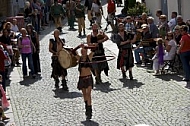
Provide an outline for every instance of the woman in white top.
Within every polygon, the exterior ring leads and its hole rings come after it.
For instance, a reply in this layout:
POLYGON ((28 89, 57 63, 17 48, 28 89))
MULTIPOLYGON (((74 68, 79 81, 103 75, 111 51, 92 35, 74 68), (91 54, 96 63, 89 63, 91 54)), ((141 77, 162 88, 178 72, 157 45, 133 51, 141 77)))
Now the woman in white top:
MULTIPOLYGON (((174 57, 176 53, 177 46, 176 42, 173 38, 173 34, 172 32, 168 32, 167 34, 167 38, 165 42, 165 53, 163 57, 164 62, 165 61, 168 60, 172 60, 174 57)), ((153 59, 153 70, 155 70, 157 75, 158 73, 159 75, 159 69, 163 67, 163 66, 159 64, 158 59, 158 57, 154 56, 153 59)))
POLYGON ((96 21, 94 22, 98 24, 101 29, 101 21, 103 13, 103 10, 101 4, 99 0, 94 0, 93 4, 92 5, 91 12, 92 10, 93 20, 96 21))

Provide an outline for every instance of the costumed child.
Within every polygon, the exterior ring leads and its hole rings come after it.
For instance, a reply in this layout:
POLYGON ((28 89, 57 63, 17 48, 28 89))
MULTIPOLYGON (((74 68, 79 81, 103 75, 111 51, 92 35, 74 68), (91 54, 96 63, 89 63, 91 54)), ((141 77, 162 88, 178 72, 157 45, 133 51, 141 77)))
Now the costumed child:
POLYGON ((153 70, 156 70, 156 74, 159 74, 159 70, 164 63, 164 49, 163 40, 162 39, 158 39, 157 44, 158 45, 155 50, 155 54, 152 59, 153 60, 159 59, 158 60, 158 66, 154 66, 153 64, 153 70))

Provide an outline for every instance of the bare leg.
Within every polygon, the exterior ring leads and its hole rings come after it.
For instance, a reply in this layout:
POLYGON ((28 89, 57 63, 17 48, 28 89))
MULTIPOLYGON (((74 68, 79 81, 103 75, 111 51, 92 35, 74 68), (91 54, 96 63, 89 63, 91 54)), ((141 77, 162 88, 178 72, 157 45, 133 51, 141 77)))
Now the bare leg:
POLYGON ((123 78, 126 78, 126 73, 124 72, 126 72, 124 68, 124 66, 122 67, 121 68, 123 78))

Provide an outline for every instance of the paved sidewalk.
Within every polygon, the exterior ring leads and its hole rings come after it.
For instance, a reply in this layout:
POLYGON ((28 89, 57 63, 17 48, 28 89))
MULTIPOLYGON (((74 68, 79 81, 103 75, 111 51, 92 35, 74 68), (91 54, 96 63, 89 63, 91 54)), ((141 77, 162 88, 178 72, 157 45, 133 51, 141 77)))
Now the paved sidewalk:
MULTIPOLYGON (((123 79, 120 71, 116 69, 116 59, 109 62, 110 71, 108 77, 103 74, 102 75, 103 84, 99 85, 94 85, 94 89, 92 92, 93 116, 91 122, 85 120, 83 99, 81 92, 77 90, 76 85, 78 78, 78 68, 75 67, 68 69, 68 82, 69 92, 65 92, 60 89, 54 90, 54 81, 50 78, 51 70, 50 62, 51 63, 50 53, 48 51, 49 39, 53 37, 52 32, 54 28, 53 26, 44 30, 40 36, 41 51, 40 56, 42 71, 41 75, 38 75, 36 79, 27 78, 24 81, 22 77, 21 67, 15 67, 11 73, 10 77, 11 83, 7 88, 8 94, 11 99, 10 101, 11 105, 10 109, 5 114, 12 119, 7 124, 7 126, 14 122, 16 126, 133 126, 137 124, 147 124, 150 126, 190 126, 190 90, 185 87, 186 83, 180 81, 181 77, 180 75, 168 75, 156 77, 151 73, 148 73, 146 68, 136 66, 133 68, 134 80, 133 82, 128 79, 123 79)), ((78 31, 69 31, 67 25, 63 29, 64 34, 60 36, 65 38, 67 46, 75 47, 82 42, 86 41, 86 38, 81 38, 75 37, 78 35, 78 31)), ((116 44, 109 40, 104 43, 106 55, 110 55, 117 56, 118 50, 116 44)), ((86 18, 87 25, 86 32, 88 35, 90 32, 89 28, 89 23, 86 18)), ((102 18, 103 28, 104 28, 107 22, 102 18)), ((110 34, 110 26, 107 32, 108 36, 112 35, 110 34)), ((122 8, 117 8, 117 12, 118 14, 122 8)), ((103 6, 105 12, 107 7, 103 6)))

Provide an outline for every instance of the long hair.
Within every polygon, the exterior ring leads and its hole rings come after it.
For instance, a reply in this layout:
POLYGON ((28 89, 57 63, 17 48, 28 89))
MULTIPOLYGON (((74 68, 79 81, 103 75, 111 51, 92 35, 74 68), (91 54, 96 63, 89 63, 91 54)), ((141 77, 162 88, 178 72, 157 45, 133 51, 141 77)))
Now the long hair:
POLYGON ((27 28, 30 28, 31 29, 31 33, 35 32, 34 28, 32 24, 28 24, 26 27, 27 32, 28 32, 27 28))

